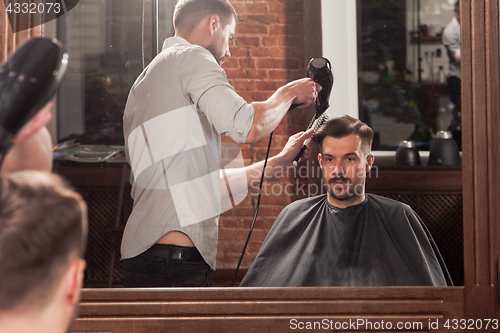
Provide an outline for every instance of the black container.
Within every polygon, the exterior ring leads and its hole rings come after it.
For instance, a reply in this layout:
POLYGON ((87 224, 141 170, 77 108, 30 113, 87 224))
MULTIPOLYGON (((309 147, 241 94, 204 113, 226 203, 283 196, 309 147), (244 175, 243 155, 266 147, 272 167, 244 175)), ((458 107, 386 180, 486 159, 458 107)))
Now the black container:
POLYGON ((401 141, 395 155, 395 165, 408 165, 410 166, 421 165, 420 155, 418 149, 413 141, 401 141))
POLYGON ((461 161, 460 152, 457 143, 453 140, 452 133, 448 131, 439 131, 436 136, 436 139, 432 143, 430 149, 429 161, 429 165, 441 165, 450 166, 461 165, 461 161))

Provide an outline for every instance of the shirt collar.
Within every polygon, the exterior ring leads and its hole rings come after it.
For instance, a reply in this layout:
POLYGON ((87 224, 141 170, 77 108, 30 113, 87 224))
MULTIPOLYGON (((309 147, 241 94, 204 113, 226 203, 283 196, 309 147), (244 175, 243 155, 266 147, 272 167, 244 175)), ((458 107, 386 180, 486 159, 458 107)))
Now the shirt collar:
POLYGON ((188 41, 181 37, 170 37, 165 40, 162 49, 162 51, 169 47, 177 45, 192 45, 188 41))

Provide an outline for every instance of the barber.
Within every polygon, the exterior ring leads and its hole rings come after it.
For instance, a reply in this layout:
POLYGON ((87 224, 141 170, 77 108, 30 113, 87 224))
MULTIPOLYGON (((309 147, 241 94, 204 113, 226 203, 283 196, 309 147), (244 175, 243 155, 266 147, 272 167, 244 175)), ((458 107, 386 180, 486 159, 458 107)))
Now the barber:
MULTIPOLYGON (((162 51, 139 76, 131 89, 124 113, 124 133, 127 159, 132 167, 132 194, 134 206, 124 231, 121 247, 125 287, 194 287, 211 285, 210 268, 216 269, 218 230, 219 191, 212 176, 219 177, 221 149, 220 135, 226 135, 238 143, 254 143, 269 135, 278 125, 293 103, 305 107, 314 102, 321 87, 309 78, 294 81, 280 88, 267 101, 248 103, 237 94, 228 82, 221 64, 230 56, 229 45, 234 38, 237 15, 228 0, 180 0, 175 8, 173 17, 175 36, 166 40, 162 51)), ((271 177, 280 168, 290 166, 305 140, 312 135, 310 131, 291 136, 282 152, 268 161, 264 176, 271 177)), ((242 180, 247 188, 252 181, 259 178, 263 166, 262 162, 244 168, 230 170, 231 178, 242 180)), ((310 147, 304 156, 310 155, 310 147)))

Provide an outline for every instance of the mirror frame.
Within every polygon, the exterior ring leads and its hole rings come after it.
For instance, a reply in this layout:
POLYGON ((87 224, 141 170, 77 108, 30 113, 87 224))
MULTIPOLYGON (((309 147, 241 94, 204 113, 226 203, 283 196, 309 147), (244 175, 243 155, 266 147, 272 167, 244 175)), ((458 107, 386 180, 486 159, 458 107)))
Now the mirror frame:
MULTIPOLYGON (((463 131, 463 205, 465 287, 431 288, 426 287, 408 288, 401 287, 389 288, 234 288, 154 289, 83 289, 81 297, 81 307, 74 331, 102 331, 131 333, 159 331, 164 332, 207 332, 236 331, 243 332, 270 331, 277 332, 290 330, 294 319, 298 322, 322 322, 325 318, 333 323, 360 320, 390 323, 394 326, 399 322, 422 322, 424 328, 439 332, 450 332, 443 326, 447 319, 475 319, 500 318, 500 305, 498 260, 500 256, 500 229, 495 218, 500 215, 500 174, 496 173, 500 160, 500 138, 497 130, 500 126, 500 101, 499 0, 461 0, 463 131)), ((0 25, 5 33, 0 33, 0 44, 5 46, 0 54, 3 59, 23 41, 33 36, 40 36, 43 30, 39 27, 14 34, 10 31, 3 1, 0 5, 0 25)), ((320 22, 313 15, 320 10, 321 0, 303 0, 304 12, 315 20, 303 20, 312 40, 305 50, 306 60, 319 39, 314 32, 320 22)))

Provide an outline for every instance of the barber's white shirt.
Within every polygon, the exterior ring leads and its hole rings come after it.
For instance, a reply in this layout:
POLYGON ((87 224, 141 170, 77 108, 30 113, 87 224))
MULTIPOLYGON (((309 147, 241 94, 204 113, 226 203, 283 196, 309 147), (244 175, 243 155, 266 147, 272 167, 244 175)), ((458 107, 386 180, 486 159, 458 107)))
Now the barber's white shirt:
POLYGON ((239 96, 228 82, 224 71, 209 51, 202 47, 194 45, 179 37, 172 37, 165 41, 162 52, 156 57, 137 79, 130 92, 124 114, 124 131, 126 154, 132 170, 131 184, 134 207, 125 228, 121 246, 122 259, 134 257, 147 250, 162 236, 170 231, 180 231, 188 235, 207 263, 215 269, 217 248, 218 218, 220 211, 220 191, 219 174, 221 155, 220 135, 229 136, 238 143, 244 143, 253 122, 254 108, 239 96))

